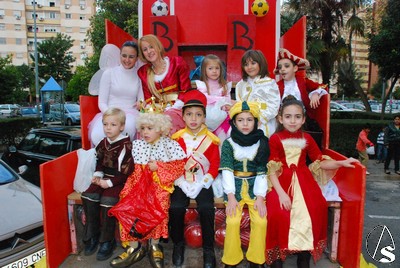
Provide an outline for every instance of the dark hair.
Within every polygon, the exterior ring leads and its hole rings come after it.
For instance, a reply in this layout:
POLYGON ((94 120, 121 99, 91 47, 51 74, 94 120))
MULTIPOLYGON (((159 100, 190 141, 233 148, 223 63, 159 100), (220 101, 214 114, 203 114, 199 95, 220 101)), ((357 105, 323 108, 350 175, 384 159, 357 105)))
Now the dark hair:
POLYGON ((126 41, 126 43, 125 41, 121 47, 121 49, 122 51, 122 48, 127 47, 131 47, 135 49, 137 53, 139 52, 138 45, 136 42, 132 41, 126 41))
MULTIPOLYGON (((306 110, 304 105, 303 102, 302 102, 298 100, 292 95, 287 95, 282 101, 282 103, 278 113, 279 117, 283 115, 283 111, 286 107, 294 105, 299 107, 302 109, 302 113, 305 118, 306 116, 306 110)), ((277 127, 276 132, 282 131, 284 128, 282 124, 280 122, 277 127)))
POLYGON ((262 52, 263 51, 257 50, 247 50, 242 57, 241 62, 242 79, 246 81, 248 77, 248 75, 244 69, 245 64, 246 64, 249 59, 258 63, 260 68, 258 75, 262 77, 269 76, 267 60, 262 52))
POLYGON ((371 129, 371 125, 369 123, 365 123, 367 124, 364 124, 363 129, 371 129))
POLYGON ((197 104, 199 105, 193 104, 189 106, 186 106, 182 107, 182 115, 184 115, 185 110, 188 108, 193 107, 197 107, 202 108, 203 111, 205 116, 206 116, 206 109, 201 103, 197 104))

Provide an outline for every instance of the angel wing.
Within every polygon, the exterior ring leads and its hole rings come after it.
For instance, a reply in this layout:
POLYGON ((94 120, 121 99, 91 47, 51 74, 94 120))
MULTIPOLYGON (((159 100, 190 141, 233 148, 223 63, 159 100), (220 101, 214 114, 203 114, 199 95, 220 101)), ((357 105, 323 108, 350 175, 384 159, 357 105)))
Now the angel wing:
POLYGON ((119 65, 120 63, 120 59, 119 57, 120 53, 120 49, 116 46, 112 44, 107 44, 102 48, 99 61, 99 65, 100 69, 93 75, 90 81, 88 90, 91 95, 98 95, 99 91, 100 83, 102 75, 106 69, 115 67, 119 65))

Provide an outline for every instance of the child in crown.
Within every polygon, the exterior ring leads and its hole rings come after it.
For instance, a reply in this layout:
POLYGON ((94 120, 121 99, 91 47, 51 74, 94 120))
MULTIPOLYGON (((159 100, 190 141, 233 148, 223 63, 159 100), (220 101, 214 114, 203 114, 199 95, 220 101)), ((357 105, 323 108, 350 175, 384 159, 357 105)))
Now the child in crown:
POLYGON ((289 51, 287 49, 281 48, 278 54, 277 66, 274 72, 280 75, 282 79, 277 82, 279 89, 281 100, 290 95, 294 96, 295 98, 303 103, 306 109, 307 119, 305 126, 305 130, 314 131, 322 131, 315 119, 315 111, 319 106, 321 97, 328 94, 329 91, 327 85, 317 83, 305 77, 301 77, 297 72, 309 68, 310 65, 308 61, 293 54, 289 51))

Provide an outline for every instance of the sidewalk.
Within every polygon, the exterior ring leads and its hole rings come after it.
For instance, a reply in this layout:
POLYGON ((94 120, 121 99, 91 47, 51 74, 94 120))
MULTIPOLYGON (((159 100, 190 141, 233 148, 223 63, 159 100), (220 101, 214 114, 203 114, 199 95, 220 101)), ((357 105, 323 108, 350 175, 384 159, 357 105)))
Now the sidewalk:
POLYGON ((376 159, 370 159, 368 163, 368 165, 367 169, 370 173, 370 175, 367 175, 367 181, 369 178, 373 178, 375 180, 379 180, 377 179, 384 180, 391 180, 396 179, 396 180, 400 179, 400 175, 394 173, 394 164, 393 159, 391 162, 389 166, 389 170, 392 174, 385 174, 384 171, 384 163, 380 163, 378 164, 376 163, 376 159))

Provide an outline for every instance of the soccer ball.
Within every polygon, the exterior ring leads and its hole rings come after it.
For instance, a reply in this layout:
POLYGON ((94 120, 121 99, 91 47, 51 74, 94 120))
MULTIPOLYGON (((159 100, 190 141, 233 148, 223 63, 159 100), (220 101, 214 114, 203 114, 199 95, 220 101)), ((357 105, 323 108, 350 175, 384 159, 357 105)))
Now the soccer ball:
POLYGON ((154 2, 151 7, 151 11, 153 16, 164 16, 168 15, 169 11, 168 5, 162 0, 158 0, 154 2))
POLYGON ((258 17, 262 17, 266 15, 267 14, 269 10, 269 6, 266 0, 256 0, 252 3, 251 7, 251 11, 254 15, 258 17))

